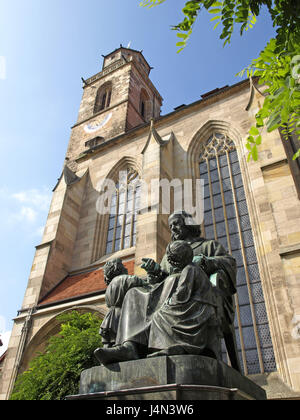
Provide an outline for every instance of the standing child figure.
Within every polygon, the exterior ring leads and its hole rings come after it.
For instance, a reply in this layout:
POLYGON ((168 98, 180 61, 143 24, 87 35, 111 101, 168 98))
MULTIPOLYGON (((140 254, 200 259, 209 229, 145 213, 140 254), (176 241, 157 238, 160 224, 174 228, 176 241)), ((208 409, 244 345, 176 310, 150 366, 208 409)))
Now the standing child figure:
MULTIPOLYGON (((133 275, 128 275, 128 271, 122 263, 121 259, 117 258, 107 262, 104 267, 104 278, 107 285, 108 286, 106 290, 105 297, 106 304, 109 309, 101 325, 100 332, 102 339, 103 346, 107 348, 112 347, 115 343, 121 309, 124 297, 128 290, 134 287, 144 286, 145 282, 140 278, 133 275)), ((95 352, 96 358, 98 348, 95 352)))

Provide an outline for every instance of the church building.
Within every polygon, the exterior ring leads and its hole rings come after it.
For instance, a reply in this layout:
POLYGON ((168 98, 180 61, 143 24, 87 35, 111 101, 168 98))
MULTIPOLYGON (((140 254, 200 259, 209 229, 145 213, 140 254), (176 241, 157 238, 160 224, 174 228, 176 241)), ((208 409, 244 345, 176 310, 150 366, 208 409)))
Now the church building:
POLYGON ((142 257, 148 257, 160 262, 170 241, 168 217, 173 210, 174 180, 187 181, 203 180, 204 212, 201 236, 219 241, 237 261, 237 283, 235 328, 242 372, 266 390, 268 399, 300 399, 300 162, 292 160, 294 142, 283 141, 279 131, 263 131, 258 160, 247 162, 246 138, 264 98, 255 81, 246 80, 205 93, 195 102, 175 108, 173 112, 161 116, 162 97, 149 78, 151 68, 141 51, 120 47, 104 57, 102 71, 83 81, 83 93, 77 120, 72 129, 63 169, 53 190, 53 196, 41 243, 37 246, 22 306, 17 313, 0 380, 0 400, 8 399, 18 375, 28 368, 30 360, 45 347, 48 339, 59 331, 58 315, 69 311, 98 312, 102 317, 106 314, 103 266, 111 258, 120 257, 130 273, 145 276, 145 271, 141 269, 142 257), (141 206, 141 190, 139 180, 150 186, 152 180, 169 181, 170 191, 160 189, 155 199, 141 206), (101 202, 105 180, 112 180, 115 186, 114 192, 101 202), (170 193, 171 208, 167 212, 161 210, 162 197, 170 193), (109 206, 109 212, 103 212, 103 205, 109 206))

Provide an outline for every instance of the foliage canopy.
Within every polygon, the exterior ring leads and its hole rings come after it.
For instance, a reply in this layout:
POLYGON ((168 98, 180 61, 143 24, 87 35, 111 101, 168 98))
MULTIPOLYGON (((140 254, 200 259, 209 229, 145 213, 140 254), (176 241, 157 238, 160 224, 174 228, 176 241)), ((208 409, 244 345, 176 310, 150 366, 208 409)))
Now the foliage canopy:
POLYGON ((95 314, 89 313, 80 313, 74 310, 73 312, 60 315, 58 319, 61 323, 61 329, 58 335, 51 337, 44 353, 39 353, 31 362, 28 370, 21 374, 16 381, 15 387, 11 396, 10 400, 60 400, 64 399, 66 395, 77 394, 78 390, 80 375, 81 371, 89 368, 95 365, 95 360, 92 352, 102 343, 99 334, 101 320, 95 314))
MULTIPOLYGON (((258 147, 262 140, 261 132, 264 127, 270 132, 280 127, 284 128, 282 132, 287 140, 293 131, 300 137, 300 0, 194 0, 186 2, 183 10, 184 20, 171 28, 177 31, 179 53, 185 46, 192 33, 194 25, 201 11, 206 10, 214 16, 210 19, 214 25, 214 29, 221 24, 221 32, 220 37, 225 45, 230 43, 234 29, 238 27, 241 35, 254 26, 263 6, 266 7, 271 17, 277 35, 270 40, 258 58, 253 59, 249 66, 237 74, 242 77, 246 71, 248 77, 259 76, 258 82, 267 87, 264 93, 265 99, 262 107, 256 115, 256 124, 250 129, 246 145, 249 152, 248 161, 251 157, 256 161, 258 157, 258 147)), ((152 7, 163 3, 167 0, 142 0, 140 5, 146 7, 152 7)), ((294 159, 300 156, 300 150, 294 155, 294 159)))

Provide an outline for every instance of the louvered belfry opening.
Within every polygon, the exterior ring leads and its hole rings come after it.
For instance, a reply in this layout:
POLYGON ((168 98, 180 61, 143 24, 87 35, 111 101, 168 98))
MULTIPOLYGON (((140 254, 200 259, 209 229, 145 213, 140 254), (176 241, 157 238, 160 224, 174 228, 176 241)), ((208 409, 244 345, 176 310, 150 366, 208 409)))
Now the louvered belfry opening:
MULTIPOLYGON (((202 144, 199 159, 200 178, 204 180, 204 233, 206 238, 218 240, 237 261, 237 293, 235 297, 236 311, 235 326, 237 341, 241 364, 244 374, 254 374, 275 371, 276 366, 262 287, 248 210, 238 157, 234 142, 225 134, 214 132, 207 141, 202 144)), ((227 361, 226 349, 223 344, 223 357, 227 361)))

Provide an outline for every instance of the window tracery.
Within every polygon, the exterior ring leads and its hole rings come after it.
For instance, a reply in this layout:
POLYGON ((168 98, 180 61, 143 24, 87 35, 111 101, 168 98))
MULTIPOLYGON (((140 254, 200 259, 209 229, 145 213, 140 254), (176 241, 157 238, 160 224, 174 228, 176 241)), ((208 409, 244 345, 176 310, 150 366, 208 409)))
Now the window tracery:
MULTIPOLYGON (((200 178, 204 179, 204 229, 206 238, 218 240, 237 261, 237 293, 235 299, 236 310, 235 327, 239 353, 243 369, 245 374, 261 373, 276 370, 275 360, 261 283, 251 226, 239 162, 235 144, 227 134, 216 131, 199 147, 200 154, 198 159, 200 174, 200 178)), ((223 347, 224 354, 225 358, 225 347, 223 347)))
POLYGON ((136 241, 136 220, 137 216, 138 202, 140 195, 140 187, 138 183, 139 177, 138 172, 131 168, 129 168, 123 172, 120 180, 116 185, 116 190, 112 197, 108 226, 108 230, 106 244, 106 250, 105 254, 109 254, 114 252, 134 246, 136 241))
POLYGON ((112 85, 111 82, 107 82, 102 86, 98 89, 94 108, 94 114, 109 107, 111 102, 112 89, 112 85))

